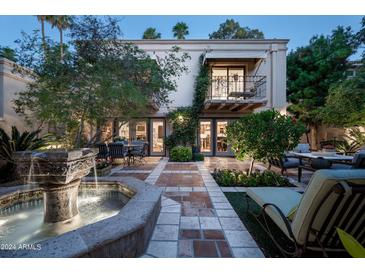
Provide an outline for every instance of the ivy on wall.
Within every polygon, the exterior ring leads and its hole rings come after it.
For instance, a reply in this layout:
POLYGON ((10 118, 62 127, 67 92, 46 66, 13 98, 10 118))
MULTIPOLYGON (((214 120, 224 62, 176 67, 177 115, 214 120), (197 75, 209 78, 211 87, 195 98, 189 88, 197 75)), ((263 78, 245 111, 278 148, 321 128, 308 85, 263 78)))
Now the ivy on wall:
POLYGON ((203 64, 203 60, 204 56, 202 55, 200 58, 200 69, 199 73, 196 78, 195 83, 195 91, 193 99, 192 107, 180 107, 168 113, 167 117, 168 121, 172 126, 172 134, 166 138, 165 143, 168 149, 170 149, 178 145, 187 146, 195 146, 196 135, 198 131, 198 127, 199 117, 203 109, 207 91, 209 86, 209 71, 208 66, 203 64))

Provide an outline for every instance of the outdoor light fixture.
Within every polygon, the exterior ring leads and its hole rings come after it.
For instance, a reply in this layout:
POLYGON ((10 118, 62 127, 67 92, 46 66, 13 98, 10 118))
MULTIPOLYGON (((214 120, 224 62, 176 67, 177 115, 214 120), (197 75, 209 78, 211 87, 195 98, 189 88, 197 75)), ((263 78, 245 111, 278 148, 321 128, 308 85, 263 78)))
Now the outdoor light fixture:
POLYGON ((181 114, 179 115, 178 116, 178 120, 181 122, 183 122, 184 118, 181 114))

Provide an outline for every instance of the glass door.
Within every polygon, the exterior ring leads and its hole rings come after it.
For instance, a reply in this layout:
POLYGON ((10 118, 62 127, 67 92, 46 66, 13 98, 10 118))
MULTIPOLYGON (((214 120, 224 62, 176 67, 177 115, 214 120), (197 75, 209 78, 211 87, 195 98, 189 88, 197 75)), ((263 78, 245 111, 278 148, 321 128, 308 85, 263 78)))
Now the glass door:
POLYGON ((151 155, 161 155, 161 156, 165 154, 164 142, 165 134, 165 125, 164 120, 160 119, 162 120, 153 119, 152 121, 151 119, 151 143, 150 141, 151 147, 151 155))
POLYGON ((218 156, 224 156, 233 155, 227 140, 227 127, 230 121, 226 120, 217 120, 216 123, 216 141, 215 139, 216 145, 216 149, 215 154, 218 156))
POLYGON ((211 155, 212 153, 212 121, 210 120, 201 120, 199 124, 199 136, 200 152, 206 155, 211 155))

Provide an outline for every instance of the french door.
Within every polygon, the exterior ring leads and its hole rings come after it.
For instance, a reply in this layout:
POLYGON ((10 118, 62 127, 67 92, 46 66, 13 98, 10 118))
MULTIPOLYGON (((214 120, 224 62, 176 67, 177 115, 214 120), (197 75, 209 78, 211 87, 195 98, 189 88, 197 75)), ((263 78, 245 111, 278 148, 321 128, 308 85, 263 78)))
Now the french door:
POLYGON ((163 119, 151 119, 151 123, 150 127, 151 131, 150 138, 150 155, 155 156, 161 156, 165 155, 165 147, 164 143, 165 135, 165 120, 163 119))

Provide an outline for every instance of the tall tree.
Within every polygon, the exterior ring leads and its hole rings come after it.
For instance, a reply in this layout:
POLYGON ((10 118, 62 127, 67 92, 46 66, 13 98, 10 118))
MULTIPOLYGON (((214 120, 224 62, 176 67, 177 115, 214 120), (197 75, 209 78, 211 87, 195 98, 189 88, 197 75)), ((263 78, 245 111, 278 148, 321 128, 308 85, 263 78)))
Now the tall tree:
POLYGON ((178 22, 172 29, 174 37, 176 37, 178 39, 185 39, 185 36, 189 35, 189 32, 187 24, 183 22, 178 22))
POLYGON ((345 72, 348 67, 348 58, 354 53, 358 46, 358 42, 351 28, 338 27, 328 36, 315 36, 310 40, 309 45, 298 48, 287 55, 287 95, 291 104, 288 108, 288 110, 307 125, 310 129, 312 144, 312 148, 316 149, 318 145, 317 129, 322 121, 320 113, 320 108, 324 105, 330 86, 345 77, 345 72))
POLYGON ((142 40, 143 39, 160 39, 161 37, 161 33, 157 32, 156 28, 148 27, 150 28, 147 28, 143 34, 142 40))
POLYGON ((218 30, 210 34, 209 35, 209 39, 262 39, 265 37, 264 36, 263 32, 257 29, 251 29, 248 27, 241 27, 240 24, 232 19, 227 19, 224 23, 220 24, 218 30))
POLYGON ((17 56, 15 50, 9 47, 1 47, 0 45, 0 57, 2 57, 14 62, 18 61, 17 60, 17 56))
POLYGON ((360 69, 355 77, 340 81, 332 86, 331 86, 330 90, 320 114, 324 124, 337 127, 342 127, 365 126, 365 67, 364 66, 360 69))
POLYGON ((19 65, 26 65, 37 75, 27 89, 20 93, 15 102, 17 112, 26 116, 30 115, 42 121, 55 123, 62 126, 65 130, 62 135, 65 144, 71 147, 79 147, 83 145, 84 129, 87 124, 96 129, 95 135, 88 142, 95 141, 102 134, 99 125, 104 124, 107 119, 120 119, 124 121, 136 116, 145 115, 151 100, 157 107, 168 102, 169 93, 176 89, 176 79, 187 70, 184 62, 189 56, 185 53, 181 53, 176 47, 166 52, 166 56, 159 58, 153 58, 132 44, 120 42, 120 32, 117 20, 108 17, 102 18, 91 16, 83 16, 75 20, 70 29, 70 39, 65 49, 63 62, 59 62, 59 48, 56 43, 51 43, 46 58, 38 58, 34 53, 39 51, 39 36, 25 36, 19 47, 21 51, 19 65))
POLYGON ((63 58, 63 44, 64 46, 63 39, 63 31, 69 28, 71 28, 70 27, 72 23, 72 16, 64 15, 59 15, 57 16, 48 16, 47 18, 53 27, 55 27, 58 29, 60 36, 60 50, 61 62, 63 58))
POLYGON ((36 16, 39 22, 41 22, 41 26, 42 40, 43 50, 45 54, 46 50, 46 44, 45 27, 46 15, 38 15, 36 16))

